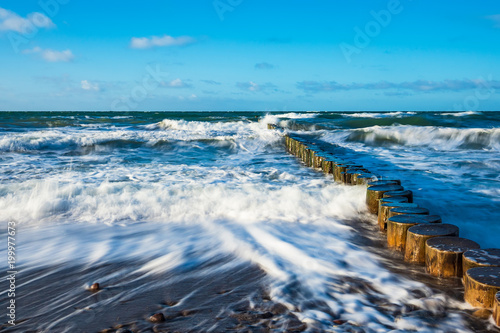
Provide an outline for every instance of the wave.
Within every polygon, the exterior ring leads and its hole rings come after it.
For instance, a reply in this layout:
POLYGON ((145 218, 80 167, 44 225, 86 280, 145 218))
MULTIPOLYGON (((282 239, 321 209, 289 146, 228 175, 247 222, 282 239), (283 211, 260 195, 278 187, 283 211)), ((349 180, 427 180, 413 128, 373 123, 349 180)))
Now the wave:
POLYGON ((440 115, 447 116, 461 117, 477 115, 482 115, 482 113, 481 112, 473 111, 466 111, 462 112, 456 112, 444 113, 440 113, 440 115))
POLYGON ((57 150, 87 148, 102 146, 115 147, 136 147, 141 146, 154 147, 168 142, 185 141, 239 141, 260 138, 268 141, 272 144, 280 139, 280 134, 267 130, 265 121, 255 122, 246 121, 230 122, 208 122, 165 119, 160 122, 148 125, 144 125, 139 128, 117 128, 112 126, 98 125, 90 125, 84 128, 76 129, 46 129, 37 131, 21 132, 5 132, 0 134, 0 152, 23 152, 47 150, 57 150))
MULTIPOLYGON (((255 263, 268 275, 270 283, 270 297, 295 310, 301 320, 324 330, 331 326, 330 318, 342 316, 345 320, 380 331, 399 327, 400 322, 394 323, 393 312, 381 306, 387 304, 433 311, 436 306, 442 309, 449 300, 444 296, 435 296, 430 289, 419 283, 391 273, 382 266, 377 256, 350 242, 355 230, 339 220, 354 218, 365 209, 364 188, 339 186, 322 177, 316 180, 307 176, 297 176, 274 170, 281 182, 279 186, 261 180, 262 170, 203 168, 194 166, 187 170, 165 165, 159 182, 115 183, 106 182, 89 184, 77 181, 71 172, 57 176, 57 180, 31 181, 17 185, 16 194, 0 198, 0 215, 2 220, 16 220, 30 241, 22 244, 18 254, 23 257, 23 263, 31 268, 51 258, 50 263, 63 264, 67 260, 92 266, 140 258, 153 259, 142 266, 138 271, 150 274, 164 274, 173 268, 194 265, 205 257, 224 258, 230 253, 243 261, 255 263), (103 224, 116 224, 107 229, 103 224), (28 228, 33 224, 40 228, 28 228)), ((446 328, 452 322, 461 327, 460 319, 448 317, 442 310, 444 318, 439 324, 446 328)), ((119 174, 141 174, 139 169, 112 170, 119 174)), ((422 322, 421 327, 433 327, 437 324, 422 322)), ((113 276, 106 276, 110 284, 117 279, 113 276)), ((223 266, 216 269, 228 269, 223 266)))
POLYGON ((397 146, 420 147, 426 147, 437 150, 473 149, 474 150, 483 149, 500 151, 500 128, 485 129, 475 128, 464 129, 427 126, 375 126, 367 128, 352 130, 342 135, 345 141, 350 142, 358 142, 374 146, 397 146))
POLYGON ((399 111, 397 112, 384 112, 380 113, 374 112, 350 113, 342 113, 341 115, 345 117, 362 118, 391 118, 393 117, 400 118, 408 116, 411 116, 416 114, 416 112, 403 112, 399 111))

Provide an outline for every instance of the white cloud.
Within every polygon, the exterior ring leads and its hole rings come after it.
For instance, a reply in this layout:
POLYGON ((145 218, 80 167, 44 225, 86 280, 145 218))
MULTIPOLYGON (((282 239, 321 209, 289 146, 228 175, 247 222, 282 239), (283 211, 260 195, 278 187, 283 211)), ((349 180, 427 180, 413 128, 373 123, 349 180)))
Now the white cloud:
POLYGON ((42 58, 48 62, 69 62, 73 60, 74 56, 71 50, 67 49, 68 50, 59 51, 48 49, 43 49, 39 47, 35 47, 35 48, 23 51, 24 54, 40 54, 42 58))
POLYGON ((191 87, 191 85, 183 81, 179 78, 178 78, 169 82, 165 82, 161 85, 168 87, 173 88, 186 88, 191 87))
POLYGON ((83 90, 94 91, 99 91, 100 89, 99 84, 96 83, 92 83, 87 80, 82 80, 81 83, 81 87, 83 90))
POLYGON ((193 38, 188 36, 174 37, 166 35, 159 37, 160 36, 144 37, 133 37, 131 40, 130 47, 137 49, 145 49, 155 47, 160 47, 181 46, 191 44, 197 41, 193 38))
POLYGON ((268 70, 273 69, 276 67, 272 64, 265 62, 261 62, 263 63, 257 63, 255 66, 256 69, 268 70))
POLYGON ((496 28, 500 28, 500 14, 496 15, 487 16, 487 18, 495 22, 496 23, 495 26, 496 28))
POLYGON ((0 31, 14 31, 23 34, 27 34, 32 33, 35 29, 40 28, 50 28, 55 26, 51 19, 42 13, 36 12, 28 14, 26 18, 24 18, 17 14, 9 10, 0 7, 0 31))
POLYGON ((248 91, 255 92, 265 91, 270 89, 275 91, 277 87, 273 84, 272 83, 258 84, 252 81, 248 81, 250 82, 239 82, 235 85, 240 89, 248 91))

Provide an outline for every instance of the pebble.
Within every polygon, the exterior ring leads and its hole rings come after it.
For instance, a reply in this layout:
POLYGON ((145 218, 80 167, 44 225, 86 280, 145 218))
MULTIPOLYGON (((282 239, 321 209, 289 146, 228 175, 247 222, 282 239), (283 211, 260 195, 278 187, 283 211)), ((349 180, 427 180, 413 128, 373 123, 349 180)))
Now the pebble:
POLYGON ((91 291, 92 292, 96 292, 100 290, 100 286, 99 283, 95 283, 93 284, 89 287, 90 292, 91 291))
POLYGON ((165 320, 165 318, 163 314, 161 313, 157 313, 151 316, 150 316, 148 320, 151 322, 155 323, 164 322, 165 320))

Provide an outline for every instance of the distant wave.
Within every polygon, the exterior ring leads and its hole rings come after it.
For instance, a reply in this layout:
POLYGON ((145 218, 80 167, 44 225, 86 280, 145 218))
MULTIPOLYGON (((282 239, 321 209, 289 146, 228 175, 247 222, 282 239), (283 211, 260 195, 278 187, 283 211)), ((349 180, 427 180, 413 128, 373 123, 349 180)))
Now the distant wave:
POLYGON ((122 128, 111 128, 114 130, 108 130, 109 126, 93 125, 78 130, 72 129, 63 130, 59 129, 51 129, 36 131, 23 132, 0 135, 0 152, 18 152, 44 150, 53 150, 104 147, 121 147, 154 146, 163 145, 169 142, 178 141, 225 141, 244 140, 248 138, 262 138, 271 144, 279 140, 280 134, 267 130, 266 124, 262 121, 258 122, 241 121, 235 122, 211 122, 176 120, 166 119, 158 123, 142 126, 142 129, 122 128))
POLYGON ((308 119, 317 117, 320 114, 318 113, 312 113, 309 112, 305 113, 290 113, 280 114, 276 114, 276 116, 280 118, 297 119, 308 119))
POLYGON ((467 111, 463 112, 457 112, 441 113, 441 115, 446 116, 451 116, 460 117, 476 115, 480 115, 482 114, 481 112, 471 111, 467 111))
POLYGON ((415 112, 385 112, 381 113, 373 112, 363 112, 361 113, 342 113, 341 115, 345 117, 362 118, 388 118, 395 117, 399 118, 407 116, 415 115, 417 113, 415 112))
POLYGON ((396 145, 421 147, 424 146, 439 150, 466 149, 488 149, 500 151, 500 128, 488 129, 483 129, 473 128, 467 129, 447 128, 428 126, 374 126, 368 128, 353 130, 345 137, 345 141, 352 142, 359 142, 370 145, 379 146, 392 146, 396 145))

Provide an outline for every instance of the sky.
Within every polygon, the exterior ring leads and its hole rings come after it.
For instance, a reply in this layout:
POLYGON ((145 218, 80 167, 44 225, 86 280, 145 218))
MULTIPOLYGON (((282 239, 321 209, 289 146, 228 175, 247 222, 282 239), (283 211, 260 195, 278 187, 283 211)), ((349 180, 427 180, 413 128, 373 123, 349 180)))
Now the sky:
POLYGON ((0 110, 151 111, 309 111, 432 110, 469 111, 500 110, 500 2, 496 0, 467 1, 379 0, 275 0, 157 0, 137 1, 53 0, 0 0, 0 110))

